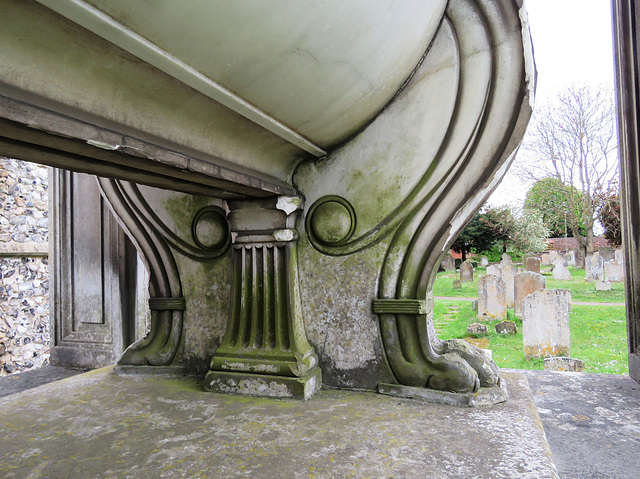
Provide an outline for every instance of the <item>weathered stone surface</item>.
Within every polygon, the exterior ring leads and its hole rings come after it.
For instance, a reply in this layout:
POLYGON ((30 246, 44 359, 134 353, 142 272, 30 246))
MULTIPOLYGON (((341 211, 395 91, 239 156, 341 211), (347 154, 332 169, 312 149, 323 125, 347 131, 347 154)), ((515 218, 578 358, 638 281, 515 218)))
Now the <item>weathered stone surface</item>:
POLYGON ((472 310, 475 312, 479 311, 478 310, 478 299, 474 299, 472 302, 472 310))
POLYGON ((484 256, 481 256, 480 266, 485 267, 489 265, 489 262, 488 257, 483 255, 484 256))
POLYGON ((522 302, 525 297, 539 289, 544 289, 546 285, 546 281, 544 277, 538 273, 530 271, 526 271, 515 276, 514 283, 514 310, 516 315, 522 315, 522 302))
POLYGON ((501 256, 501 265, 503 266, 509 264, 509 265, 512 264, 512 259, 510 255, 506 253, 503 253, 501 256))
POLYGON ((445 271, 453 271, 456 269, 455 265, 455 261, 450 253, 446 253, 442 261, 442 266, 445 271))
POLYGON ((576 265, 576 255, 574 251, 569 251, 563 255, 563 257, 567 265, 567 266, 571 266, 575 267, 576 265))
POLYGON ((611 282, 602 280, 597 280, 596 283, 595 287, 596 291, 611 291, 612 287, 611 282))
POLYGON ((525 270, 531 272, 540 273, 540 269, 541 263, 540 259, 536 257, 528 257, 526 261, 525 268, 525 270))
POLYGON ((548 252, 549 256, 549 262, 551 263, 555 261, 558 257, 558 253, 556 250, 552 250, 548 252))
POLYGON ((624 282, 624 274, 623 263, 619 262, 616 260, 611 260, 604 263, 604 276, 606 281, 613 282, 624 282))
POLYGON ((560 356, 568 356, 570 347, 569 314, 571 299, 571 291, 563 289, 549 290, 544 289, 534 292, 523 299, 523 335, 524 353, 526 358, 560 356))
POLYGON ((470 324, 467 328, 467 333, 470 334, 484 334, 488 333, 488 329, 486 325, 479 323, 478 322, 470 324))
POLYGON ((601 256, 591 255, 585 258, 585 281, 590 282, 596 281, 604 279, 604 262, 601 256))
POLYGON ((624 253, 622 249, 616 249, 615 252, 615 258, 613 258, 621 263, 624 263, 624 253))
POLYGON ((553 267, 552 276, 554 280, 571 280, 571 275, 565 261, 561 258, 557 258, 553 263, 553 267))
POLYGON ((603 246, 598 249, 598 252, 599 256, 603 258, 604 262, 610 261, 614 259, 614 253, 612 248, 603 246))
POLYGON ((507 315, 506 292, 506 286, 503 280, 499 277, 492 275, 481 276, 478 282, 478 308, 477 315, 479 320, 505 319, 507 315))
POLYGON ((474 276, 474 271, 472 263, 468 259, 461 264, 460 271, 460 282, 473 282, 474 276))
POLYGON ((585 372, 585 362, 579 359, 567 357, 552 357, 550 358, 544 358, 544 370, 547 371, 575 372, 585 372))
POLYGON ((517 326, 515 322, 513 321, 503 321, 501 322, 496 324, 495 327, 495 331, 499 334, 516 334, 517 332, 517 326))
POLYGON ((514 268, 512 264, 506 264, 502 266, 502 278, 505 283, 507 296, 507 307, 514 307, 515 296, 514 281, 515 273, 514 268))
POLYGON ((547 266, 551 264, 550 254, 548 253, 543 253, 541 256, 541 263, 543 266, 547 266))
POLYGON ((502 277, 502 269, 500 265, 488 265, 486 269, 486 274, 489 275, 494 275, 500 277, 502 277))
POLYGON ((462 288, 462 284, 460 280, 458 279, 454 279, 453 282, 452 287, 457 290, 459 290, 462 288))

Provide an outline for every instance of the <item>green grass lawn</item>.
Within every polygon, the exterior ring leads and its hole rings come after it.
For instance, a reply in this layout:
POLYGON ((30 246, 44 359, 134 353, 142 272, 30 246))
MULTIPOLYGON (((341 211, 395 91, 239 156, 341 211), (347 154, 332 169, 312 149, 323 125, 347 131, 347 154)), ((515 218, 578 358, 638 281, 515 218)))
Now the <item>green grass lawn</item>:
MULTIPOLYGON (((593 306, 573 305, 570 314, 571 345, 570 350, 571 357, 584 360, 587 372, 597 373, 628 374, 625 306, 593 306)), ((502 335, 495 333, 494 325, 499 321, 486 321, 490 334, 475 337, 469 336, 466 331, 467 325, 478 321, 470 301, 458 300, 436 300, 434 314, 435 325, 441 339, 464 338, 482 347, 493 351, 493 358, 499 367, 521 369, 543 369, 544 363, 542 359, 526 360, 523 354, 522 321, 513 315, 513 311, 509 310, 508 319, 516 322, 519 331, 514 335, 502 335)), ((565 288, 571 290, 573 301, 596 302, 624 302, 624 293, 623 284, 613 284, 613 290, 609 292, 596 292, 594 283, 584 283, 584 270, 570 268, 572 279, 568 281, 555 281, 547 274, 547 289, 565 288)), ((477 282, 479 274, 484 274, 484 268, 477 268, 473 283, 464 283, 461 290, 453 289, 452 284, 458 273, 445 272, 439 273, 434 286, 434 296, 465 297, 477 297, 477 282)))

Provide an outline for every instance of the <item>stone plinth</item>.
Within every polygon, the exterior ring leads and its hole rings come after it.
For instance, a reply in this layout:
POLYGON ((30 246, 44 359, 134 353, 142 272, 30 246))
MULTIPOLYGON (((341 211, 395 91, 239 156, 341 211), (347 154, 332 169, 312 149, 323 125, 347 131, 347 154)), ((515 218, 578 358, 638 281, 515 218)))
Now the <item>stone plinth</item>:
POLYGON ((480 278, 478 284, 478 319, 482 320, 501 319, 505 319, 507 315, 506 290, 506 286, 503 280, 497 276, 491 275, 487 275, 480 278))
POLYGON ((562 289, 550 290, 543 289, 528 295, 523 301, 523 336, 524 354, 526 358, 535 358, 559 356, 568 356, 570 348, 569 314, 571 299, 571 294, 569 290, 562 289))
POLYGON ((623 264, 616 260, 611 260, 604 263, 604 271, 605 277, 608 282, 623 282, 624 278, 623 264))
POLYGON ((515 275, 514 284, 514 308, 515 314, 520 316, 522 313, 522 302, 525 297, 539 289, 544 289, 546 285, 546 281, 544 277, 538 273, 528 271, 515 275))
POLYGON ((460 269, 460 282, 473 282, 474 276, 474 271, 473 266, 468 259, 461 264, 460 269))
POLYGON ((585 258, 585 281, 590 282, 602 280, 604 279, 604 262, 601 256, 590 255, 585 258))
POLYGON ((574 372, 585 372, 585 364, 583 360, 567 357, 553 357, 551 358, 545 358, 544 363, 544 370, 547 371, 574 372))

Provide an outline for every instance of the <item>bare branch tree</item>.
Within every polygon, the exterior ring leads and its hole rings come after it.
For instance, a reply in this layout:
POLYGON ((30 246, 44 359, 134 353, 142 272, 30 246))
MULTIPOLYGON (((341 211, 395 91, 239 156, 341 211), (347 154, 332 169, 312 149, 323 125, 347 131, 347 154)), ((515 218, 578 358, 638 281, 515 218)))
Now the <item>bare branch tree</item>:
POLYGON ((594 89, 584 86, 573 86, 558 94, 553 101, 537 106, 523 143, 523 154, 519 157, 516 168, 522 179, 538 181, 544 178, 555 178, 560 181, 548 183, 556 186, 566 199, 569 224, 585 256, 593 253, 594 224, 605 194, 618 177, 617 138, 615 123, 613 92, 607 88, 594 89), (582 218, 586 232, 584 236, 579 233, 582 218), (582 212, 581 219, 576 212, 582 212))

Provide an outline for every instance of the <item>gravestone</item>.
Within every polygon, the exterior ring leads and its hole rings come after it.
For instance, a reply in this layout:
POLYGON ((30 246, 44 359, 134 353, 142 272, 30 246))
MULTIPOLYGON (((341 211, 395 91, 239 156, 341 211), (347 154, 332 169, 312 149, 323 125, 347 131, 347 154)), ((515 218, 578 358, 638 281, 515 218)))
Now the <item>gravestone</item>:
POLYGON ((604 262, 601 256, 591 255, 585 258, 585 281, 590 282, 602 280, 604 279, 604 262))
POLYGON ((473 301, 472 299, 472 310, 475 312, 479 311, 478 310, 478 299, 474 299, 473 301))
POLYGON ((624 263, 624 253, 622 249, 616 249, 615 252, 615 260, 616 260, 621 263, 624 263))
POLYGON ((452 285, 453 289, 460 290, 462 289, 462 285, 460 280, 455 278, 452 285))
POLYGON ((503 253, 501 256, 501 265, 503 266, 508 264, 511 265, 512 263, 512 259, 510 255, 506 253, 503 253))
POLYGON ((456 258, 454 261, 455 269, 459 269, 461 267, 462 261, 460 258, 456 258))
POLYGON ((604 262, 610 261, 614 259, 614 255, 613 250, 611 247, 600 247, 598 251, 599 255, 599 256, 603 258, 604 262))
POLYGON ((540 272, 540 268, 541 262, 539 258, 532 256, 530 256, 526 258, 525 266, 525 270, 529 272, 534 272, 539 274, 540 272))
POLYGON ((515 273, 514 268, 512 264, 507 264, 502 267, 502 278, 504 282, 506 287, 507 301, 507 306, 512 308, 514 305, 514 279, 515 273))
POLYGON ((571 299, 570 290, 562 289, 551 290, 541 289, 525 297, 523 301, 523 337, 524 353, 526 358, 536 358, 558 356, 569 356, 570 343, 569 314, 571 299))
POLYGON ((567 357, 554 357, 550 358, 544 358, 544 370, 547 371, 574 372, 585 372, 585 365, 584 361, 579 359, 567 357))
POLYGON ((551 260, 550 255, 549 253, 543 253, 541 256, 541 264, 544 266, 548 266, 551 264, 551 260))
POLYGON ((608 282, 622 282, 624 277, 623 268, 623 264, 615 260, 611 260, 604 263, 604 269, 605 277, 608 282))
POLYGON ((502 269, 500 265, 488 265, 486 269, 486 274, 489 275, 494 275, 500 277, 502 277, 502 269))
POLYGON ((552 276, 554 280, 570 280, 571 276, 570 272, 566 265, 565 261, 561 258, 557 258, 553 263, 553 267, 552 276))
POLYGON ((504 282, 500 277, 492 275, 481 276, 478 283, 478 306, 477 315, 479 320, 505 319, 507 315, 506 292, 506 286, 504 282))
POLYGON ((460 269, 460 282, 473 282, 474 275, 474 271, 472 263, 468 259, 461 264, 460 269))
POLYGON ((549 254, 549 262, 552 263, 558 258, 558 252, 554 250, 550 250, 548 254, 549 254))
POLYGON ((467 328, 467 333, 470 334, 484 334, 488 333, 488 329, 486 325, 479 323, 471 323, 467 328))
POLYGON ((538 273, 528 271, 516 275, 514 281, 514 308, 515 314, 520 316, 522 313, 522 302, 525 297, 539 289, 544 289, 546 285, 546 281, 544 277, 538 273))
POLYGON ((513 321, 503 321, 496 324, 495 329, 496 333, 501 334, 517 334, 517 324, 513 321))
POLYGON ((447 253, 444 257, 442 261, 442 266, 445 271, 454 271, 455 269, 455 262, 451 254, 447 253))
POLYGON ((569 251, 563 255, 563 258, 568 266, 576 267, 576 256, 574 251, 569 251))
POLYGON ((488 257, 483 255, 481 258, 480 266, 485 267, 489 265, 489 262, 488 257))
POLYGON ((611 282, 607 281, 599 280, 601 281, 596 281, 596 288, 595 286, 596 291, 611 291, 612 287, 611 282))

